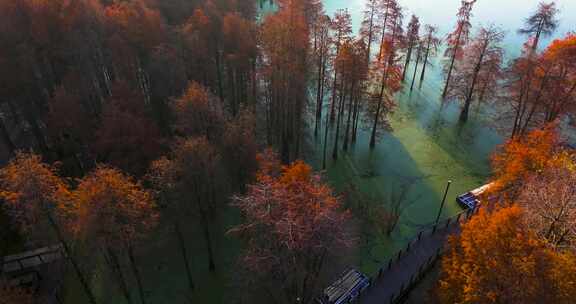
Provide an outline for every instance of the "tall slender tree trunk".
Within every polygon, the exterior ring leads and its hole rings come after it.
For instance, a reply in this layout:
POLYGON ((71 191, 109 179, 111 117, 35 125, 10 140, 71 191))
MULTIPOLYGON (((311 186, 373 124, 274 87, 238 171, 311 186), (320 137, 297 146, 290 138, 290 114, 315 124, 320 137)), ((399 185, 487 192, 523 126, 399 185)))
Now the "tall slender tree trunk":
POLYGON ((402 77, 402 81, 404 81, 410 62, 411 59, 413 46, 411 45, 408 50, 407 52, 406 59, 403 70, 402 77))
POLYGON ((425 77, 426 67, 427 69, 429 55, 430 49, 430 43, 431 37, 429 37, 429 41, 428 41, 426 50, 423 63, 423 67, 421 73, 419 85, 419 88, 421 88, 425 77))
POLYGON ((7 149, 10 158, 14 155, 16 148, 15 144, 12 140, 4 122, 4 119, 0 117, 0 135, 4 144, 7 149))
POLYGON ((62 244, 66 256, 72 265, 77 277, 80 282, 85 293, 88 298, 88 301, 92 304, 97 304, 97 302, 93 292, 89 286, 88 282, 79 265, 75 257, 72 252, 68 243, 64 238, 58 225, 47 210, 44 210, 49 223, 52 228, 56 234, 59 242, 62 244))
POLYGON ((418 48, 417 54, 417 58, 412 79, 410 90, 412 93, 415 82, 416 79, 418 66, 420 62, 421 52, 420 48, 419 50, 418 48))
POLYGON ((382 33, 378 58, 380 60, 382 56, 383 52, 384 45, 386 33, 387 26, 387 22, 389 15, 389 10, 388 3, 387 3, 384 9, 384 18, 382 28, 382 33))
POLYGON ((374 28, 374 16, 375 10, 372 6, 370 20, 369 25, 368 40, 367 44, 366 63, 368 67, 370 65, 371 53, 371 49, 373 37, 374 33, 373 34, 374 28))
POLYGON ((461 42, 462 28, 460 28, 457 36, 457 40, 456 44, 454 48, 454 51, 451 57, 451 60, 447 76, 445 85, 443 91, 442 98, 445 99, 447 95, 449 87, 451 81, 451 77, 453 70, 457 53, 457 51, 460 46, 461 42))
MULTIPOLYGON (((332 159, 337 160, 338 158, 338 149, 340 132, 340 128, 342 117, 344 111, 345 105, 344 107, 344 102, 346 98, 346 92, 343 92, 342 92, 338 106, 338 115, 336 125, 336 130, 332 155, 332 159)), ((342 82, 342 87, 343 91, 345 90, 345 85, 343 80, 342 82)))
POLYGON ((324 141, 323 152, 322 169, 325 170, 326 168, 326 163, 327 145, 328 135, 330 123, 329 118, 330 120, 330 115, 326 115, 326 117, 324 129, 324 141))
POLYGON ((208 254, 208 261, 209 271, 214 273, 215 269, 214 254, 213 253, 212 242, 209 230, 208 221, 205 211, 201 211, 201 218, 203 229, 203 235, 206 243, 208 254))
POLYGON ((473 96, 477 80, 479 73, 482 67, 483 60, 485 53, 485 51, 488 46, 489 45, 485 44, 484 49, 481 54, 479 59, 475 67, 474 74, 471 85, 468 92, 463 108, 460 115, 459 121, 463 123, 467 121, 468 119, 470 106, 472 101, 473 96))
POLYGON ((127 303, 131 304, 132 300, 130 292, 126 281, 124 277, 123 272, 120 265, 118 257, 110 245, 107 245, 106 250, 110 262, 110 266, 116 280, 119 285, 120 290, 122 293, 127 303))
POLYGON ((348 150, 349 138, 351 121, 353 109, 353 104, 355 99, 354 86, 355 86, 353 83, 352 87, 349 105, 348 110, 347 122, 346 127, 344 141, 343 146, 343 150, 346 151, 348 150))
POLYGON ((383 79, 381 86, 381 90, 379 96, 378 103, 373 125, 371 134, 370 143, 369 145, 372 150, 375 146, 376 142, 376 135, 381 108, 384 95, 385 83, 384 76, 383 79))
POLYGON ((137 265, 136 260, 134 253, 134 249, 132 244, 126 244, 129 259, 131 268, 134 276, 136 280, 140 298, 142 304, 146 304, 146 300, 145 293, 143 287, 141 275, 137 265))
POLYGON ((176 220, 174 223, 174 229, 178 242, 181 253, 185 268, 188 281, 188 286, 190 290, 190 292, 193 292, 195 287, 194 282, 192 276, 190 264, 188 258, 188 254, 183 235, 181 231, 179 223, 176 220))

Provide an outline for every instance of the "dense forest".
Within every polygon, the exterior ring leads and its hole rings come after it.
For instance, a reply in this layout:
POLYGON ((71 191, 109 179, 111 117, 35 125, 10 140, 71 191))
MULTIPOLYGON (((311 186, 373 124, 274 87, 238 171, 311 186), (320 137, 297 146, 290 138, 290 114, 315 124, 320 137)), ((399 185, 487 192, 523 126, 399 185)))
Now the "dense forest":
POLYGON ((350 203, 350 191, 334 188, 323 171, 357 145, 360 134, 366 134, 370 150, 393 128, 389 119, 398 106, 398 92, 420 90, 434 62, 441 62, 443 73, 442 102, 459 105, 459 124, 467 124, 473 107, 486 107, 495 113, 490 125, 508 140, 492 153, 491 189, 482 196, 483 206, 448 242, 434 273, 434 284, 425 297, 428 303, 573 303, 576 289, 576 153, 563 134, 572 132, 576 116, 576 33, 571 33, 546 45, 542 41, 556 32, 558 9, 554 2, 541 2, 518 32, 526 38, 517 58, 506 58, 503 46, 505 32, 496 25, 473 26, 471 20, 477 0, 463 0, 451 23, 455 25, 447 36, 441 35, 437 25, 421 23, 417 15, 407 15, 399 0, 367 0, 359 33, 354 33, 351 14, 344 7, 329 17, 318 0, 0 0, 0 257, 60 243, 65 261, 58 270, 51 268, 35 288, 17 282, 0 263, 0 304, 58 303, 314 303, 328 285, 351 264, 346 255, 360 245, 358 222, 369 221, 388 236, 397 228, 403 198, 396 198, 396 208, 372 210, 350 203), (321 143, 320 165, 307 164, 311 140, 321 143), (176 265, 166 267, 159 255, 176 265))

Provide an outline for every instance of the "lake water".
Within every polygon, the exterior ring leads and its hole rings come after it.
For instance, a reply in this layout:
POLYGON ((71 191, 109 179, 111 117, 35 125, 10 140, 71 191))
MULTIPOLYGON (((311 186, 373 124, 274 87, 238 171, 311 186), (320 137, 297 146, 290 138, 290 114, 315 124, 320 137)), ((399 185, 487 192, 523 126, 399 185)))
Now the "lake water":
MULTIPOLYGON (((378 199, 376 203, 387 204, 387 197, 398 194, 401 187, 409 184, 410 190, 399 225, 389 238, 375 232, 371 226, 360 224, 361 238, 355 259, 356 267, 368 273, 373 273, 393 254, 401 248, 423 228, 434 222, 448 180, 453 180, 442 217, 448 217, 462 211, 455 201, 456 196, 484 184, 490 176, 489 155, 503 141, 503 137, 489 127, 489 116, 480 106, 474 109, 469 122, 463 126, 458 123, 459 104, 441 104, 440 97, 443 82, 440 67, 437 61, 427 72, 427 77, 421 89, 416 89, 411 93, 406 89, 398 95, 398 108, 391 118, 393 131, 384 136, 374 150, 368 149, 369 133, 365 131, 361 133, 358 141, 348 153, 342 153, 338 161, 328 163, 326 174, 329 180, 337 190, 343 190, 350 182, 363 192, 378 199)), ((515 33, 523 21, 537 6, 537 0, 479 0, 474 9, 472 22, 477 29, 478 25, 494 23, 507 32, 504 44, 509 57, 518 54, 524 38, 515 33)), ((414 13, 420 17, 422 25, 428 23, 438 25, 442 34, 452 30, 460 0, 400 0, 406 15, 414 13)), ((542 41, 543 47, 555 37, 564 36, 568 31, 576 29, 576 0, 571 0, 556 1, 562 13, 558 16, 562 24, 554 36, 542 41)), ((355 32, 360 25, 366 0, 325 0, 325 9, 331 16, 336 10, 347 8, 352 15, 355 32)), ((310 137, 315 151, 309 161, 319 167, 322 156, 322 139, 310 137)))

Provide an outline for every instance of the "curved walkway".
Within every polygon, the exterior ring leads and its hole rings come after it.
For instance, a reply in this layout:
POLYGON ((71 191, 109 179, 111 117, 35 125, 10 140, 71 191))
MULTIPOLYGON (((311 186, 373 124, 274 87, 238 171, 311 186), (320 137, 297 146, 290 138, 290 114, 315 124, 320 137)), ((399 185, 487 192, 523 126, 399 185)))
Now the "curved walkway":
POLYGON ((433 265, 440 255, 449 235, 460 232, 460 224, 468 220, 478 209, 474 210, 471 209, 454 217, 442 221, 428 230, 420 232, 417 238, 410 242, 405 249, 401 250, 397 255, 390 259, 388 263, 381 268, 376 276, 371 279, 371 286, 361 294, 358 302, 364 304, 376 304, 399 303, 433 265))

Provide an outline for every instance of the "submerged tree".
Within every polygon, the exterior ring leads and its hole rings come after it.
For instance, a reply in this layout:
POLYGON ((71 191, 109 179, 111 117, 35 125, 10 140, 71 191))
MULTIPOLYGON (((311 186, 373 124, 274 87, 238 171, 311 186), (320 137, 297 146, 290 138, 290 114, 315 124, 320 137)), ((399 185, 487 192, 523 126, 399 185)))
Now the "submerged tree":
POLYGON ((559 11, 556 7, 556 3, 552 1, 551 3, 541 2, 539 3, 538 8, 530 17, 526 19, 524 27, 518 30, 519 33, 529 36, 531 52, 536 52, 542 36, 550 36, 555 31, 558 26, 558 21, 556 17, 559 11))
POLYGON ((158 216, 152 194, 132 178, 113 168, 99 165, 95 170, 82 179, 74 193, 74 204, 71 211, 74 216, 74 228, 79 234, 84 236, 105 253, 106 260, 123 295, 128 302, 132 304, 132 299, 129 286, 122 271, 118 252, 127 252, 131 269, 136 280, 141 302, 146 302, 142 279, 136 259, 135 252, 137 244, 147 236, 157 224, 158 216))
POLYGON ((279 4, 280 8, 278 12, 265 18, 260 36, 263 61, 262 72, 263 82, 266 90, 265 99, 267 135, 268 144, 278 147, 283 161, 288 163, 300 155, 303 135, 305 101, 308 95, 308 77, 309 73, 308 58, 310 41, 308 20, 306 14, 306 1, 300 0, 282 0, 279 4))
POLYGON ((495 85, 497 81, 504 52, 500 44, 504 36, 502 31, 494 27, 488 27, 486 28, 481 28, 477 35, 464 50, 467 56, 456 64, 455 69, 455 80, 449 84, 446 96, 456 99, 461 100, 463 104, 459 122, 466 122, 468 119, 469 109, 474 98, 484 98, 483 92, 489 84, 495 85))
POLYGON ((322 124, 322 119, 325 95, 328 90, 328 85, 329 73, 328 73, 330 57, 330 53, 332 44, 331 40, 330 31, 332 24, 330 17, 326 15, 321 15, 315 24, 315 44, 316 46, 315 57, 317 68, 316 103, 316 110, 314 134, 316 137, 322 124))
POLYGON ((379 26, 377 23, 377 18, 381 11, 381 5, 380 0, 368 0, 366 4, 366 10, 364 11, 364 15, 360 32, 360 36, 365 39, 366 49, 366 64, 369 65, 371 61, 372 45, 377 39, 377 33, 379 26))
POLYGON ((233 204, 241 210, 245 218, 244 223, 232 229, 230 233, 240 235, 247 243, 247 248, 241 258, 242 264, 250 273, 250 281, 258 282, 258 287, 268 291, 273 290, 269 294, 271 302, 284 303, 293 303, 297 298, 299 303, 312 303, 320 287, 321 276, 329 264, 333 251, 350 246, 352 241, 346 230, 348 214, 341 211, 339 200, 328 186, 321 181, 319 176, 314 174, 309 166, 300 161, 294 163, 280 170, 274 156, 268 152, 261 159, 263 160, 257 182, 249 187, 248 194, 235 197, 233 204))
POLYGON ((63 247, 86 294, 90 303, 97 304, 94 295, 82 270, 69 245, 68 240, 64 238, 64 232, 61 228, 64 216, 69 208, 72 197, 67 184, 56 173, 55 167, 41 162, 41 157, 37 155, 18 152, 8 165, 0 170, 0 197, 6 201, 4 206, 15 224, 24 235, 35 241, 42 241, 45 246, 49 244, 51 237, 45 235, 46 229, 51 229, 63 247))
POLYGON ((576 109, 576 66, 574 62, 576 55, 576 35, 570 34, 564 38, 555 40, 542 54, 531 54, 530 46, 527 45, 523 55, 512 63, 506 73, 506 98, 502 99, 505 103, 504 118, 509 118, 512 122, 512 137, 524 136, 533 128, 543 126, 567 115, 575 113, 576 109))
POLYGON ((458 18, 455 30, 448 35, 447 40, 447 47, 444 55, 448 58, 444 66, 444 72, 446 75, 446 80, 443 92, 442 97, 446 98, 452 79, 452 74, 456 61, 461 60, 464 55, 464 48, 468 41, 470 33, 471 23, 470 24, 471 13, 473 6, 477 0, 462 0, 462 4, 457 15, 458 18))
POLYGON ((431 64, 430 57, 436 56, 437 51, 442 41, 437 37, 438 29, 436 26, 428 25, 428 23, 425 27, 425 35, 422 40, 422 44, 424 49, 423 52, 423 65, 420 77, 419 87, 421 88, 425 77, 427 66, 431 64))
POLYGON ((367 120, 371 125, 371 130, 370 147, 374 148, 380 131, 390 129, 388 118, 395 105, 394 94, 401 89, 401 67, 395 54, 395 45, 389 42, 387 47, 383 50, 385 54, 390 54, 386 59, 382 58, 375 62, 370 73, 370 87, 374 89, 369 96, 366 112, 367 120))
MULTIPOLYGON (((222 176, 224 172, 221 163, 221 156, 216 148, 204 137, 180 139, 174 146, 169 157, 155 162, 152 167, 152 174, 155 178, 155 182, 165 194, 164 198, 168 200, 168 206, 172 211, 182 215, 199 217, 208 254, 208 269, 213 272, 216 268, 214 257, 213 241, 210 229, 211 220, 226 194, 225 180, 222 176)), ((177 233, 180 233, 180 217, 173 218, 177 233)), ((188 264, 186 256, 184 262, 188 264)), ((179 245, 184 246, 183 241, 179 245)), ((181 248, 186 251, 185 247, 181 248)))
POLYGON ((406 42, 406 57, 402 75, 402 81, 404 81, 411 59, 412 61, 412 56, 414 48, 419 48, 420 44, 419 42, 420 38, 419 32, 420 28, 420 23, 418 17, 414 15, 412 15, 411 19, 408 25, 408 28, 406 32, 406 38, 405 36, 406 42))

